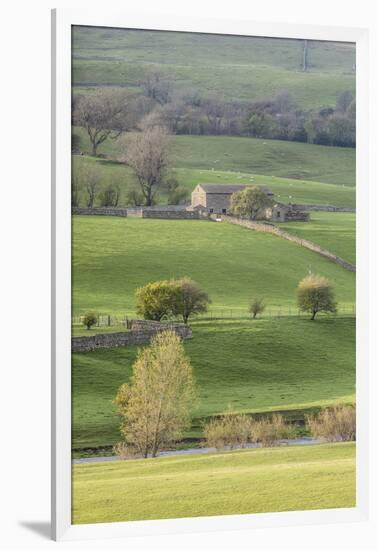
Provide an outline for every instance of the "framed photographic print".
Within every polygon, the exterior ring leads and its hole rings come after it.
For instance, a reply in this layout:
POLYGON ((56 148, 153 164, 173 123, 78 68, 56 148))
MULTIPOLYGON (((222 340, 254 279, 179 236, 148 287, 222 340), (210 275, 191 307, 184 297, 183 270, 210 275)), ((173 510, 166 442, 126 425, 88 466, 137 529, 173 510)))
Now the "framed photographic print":
POLYGON ((57 540, 359 520, 367 516, 367 501, 367 234, 367 30, 195 19, 168 19, 119 13, 69 10, 53 12, 53 530, 57 540))

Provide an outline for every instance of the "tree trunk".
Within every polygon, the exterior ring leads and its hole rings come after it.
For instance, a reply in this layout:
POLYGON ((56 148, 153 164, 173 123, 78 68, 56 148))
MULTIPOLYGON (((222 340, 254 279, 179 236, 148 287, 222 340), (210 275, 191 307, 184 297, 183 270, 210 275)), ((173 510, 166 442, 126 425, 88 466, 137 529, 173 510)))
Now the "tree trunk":
POLYGON ((311 320, 315 320, 315 317, 317 312, 315 311, 312 312, 311 320))
POLYGON ((308 67, 308 42, 309 41, 305 40, 303 42, 303 52, 302 65, 302 69, 305 73, 307 71, 308 67))
POLYGON ((94 141, 91 142, 92 146, 92 156, 96 157, 97 155, 97 143, 94 141))

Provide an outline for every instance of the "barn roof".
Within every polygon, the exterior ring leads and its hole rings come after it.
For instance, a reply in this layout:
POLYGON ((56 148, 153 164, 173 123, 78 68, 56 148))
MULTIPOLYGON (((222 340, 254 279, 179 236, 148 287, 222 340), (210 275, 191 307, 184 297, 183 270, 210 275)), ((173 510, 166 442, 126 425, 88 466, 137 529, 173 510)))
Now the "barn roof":
POLYGON ((204 184, 200 183, 199 186, 208 194, 226 194, 226 195, 235 193, 249 187, 258 187, 267 194, 273 195, 273 192, 268 187, 259 185, 249 184, 233 184, 229 185, 225 184, 204 184))

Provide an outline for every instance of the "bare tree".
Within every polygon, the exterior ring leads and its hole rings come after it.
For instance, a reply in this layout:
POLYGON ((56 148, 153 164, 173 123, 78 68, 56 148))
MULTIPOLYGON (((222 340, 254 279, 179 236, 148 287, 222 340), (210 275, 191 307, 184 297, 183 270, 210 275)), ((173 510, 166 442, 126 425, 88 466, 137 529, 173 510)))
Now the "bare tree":
POLYGON ((161 104, 169 103, 171 97, 172 87, 172 78, 169 76, 164 74, 159 71, 150 71, 146 73, 145 78, 144 78, 140 83, 144 90, 146 96, 152 99, 161 104))
POLYGON ((115 90, 102 90, 84 96, 80 96, 75 102, 75 106, 73 118, 74 124, 85 128, 89 137, 92 149, 91 154, 96 157, 98 146, 110 137, 114 139, 128 128, 127 114, 128 100, 124 92, 115 90))
POLYGON ((163 184, 168 172, 169 166, 169 156, 170 136, 164 128, 158 126, 148 127, 148 128, 140 133, 136 133, 130 136, 126 153, 125 163, 131 168, 139 184, 144 197, 146 206, 151 206, 156 192, 163 184))

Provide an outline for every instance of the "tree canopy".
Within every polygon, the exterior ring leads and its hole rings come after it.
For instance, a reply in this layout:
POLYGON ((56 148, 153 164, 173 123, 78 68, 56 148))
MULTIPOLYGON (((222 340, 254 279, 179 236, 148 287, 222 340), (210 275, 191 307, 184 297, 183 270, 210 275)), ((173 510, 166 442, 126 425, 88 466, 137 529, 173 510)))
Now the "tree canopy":
POLYGON ((257 186, 251 186, 231 195, 231 212, 235 215, 253 220, 260 219, 265 217, 265 209, 273 205, 273 200, 257 186))
POLYGON ((311 320, 314 320, 317 313, 320 312, 325 312, 336 313, 337 309, 337 304, 335 298, 333 287, 327 278, 317 275, 311 274, 300 281, 297 290, 297 297, 299 309, 302 311, 311 313, 311 320))

